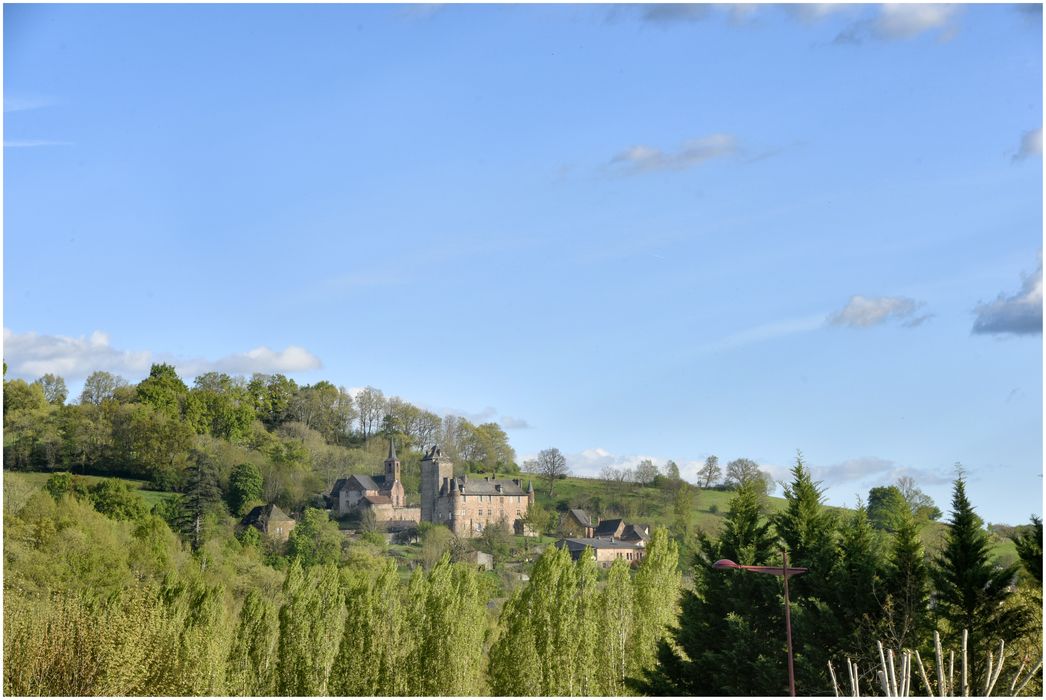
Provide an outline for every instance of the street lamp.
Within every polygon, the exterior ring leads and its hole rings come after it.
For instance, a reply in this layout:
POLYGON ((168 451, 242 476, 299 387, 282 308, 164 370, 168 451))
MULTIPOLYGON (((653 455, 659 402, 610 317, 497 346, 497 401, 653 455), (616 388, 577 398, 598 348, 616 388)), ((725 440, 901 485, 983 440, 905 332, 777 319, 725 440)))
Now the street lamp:
POLYGON ((783 567, 765 566, 741 565, 727 559, 722 559, 715 562, 712 566, 716 569, 737 569, 779 576, 783 578, 785 609, 790 695, 795 696, 795 687, 792 640, 790 618, 790 606, 788 588, 788 577, 805 573, 809 570, 801 567, 788 568, 787 550, 783 549, 783 567))

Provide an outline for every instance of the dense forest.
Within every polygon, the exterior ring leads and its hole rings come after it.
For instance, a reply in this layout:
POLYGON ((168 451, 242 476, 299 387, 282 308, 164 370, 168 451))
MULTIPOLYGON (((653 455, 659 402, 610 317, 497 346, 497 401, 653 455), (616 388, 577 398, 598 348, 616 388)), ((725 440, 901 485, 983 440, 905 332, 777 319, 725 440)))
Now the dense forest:
MULTIPOLYGON (((373 470, 387 436, 398 440, 409 494, 417 492, 418 447, 436 442, 464 468, 516 472, 515 456, 501 427, 435 415, 370 388, 354 396, 324 381, 305 388, 282 376, 202 375, 190 389, 168 365, 158 365, 135 387, 103 372, 91 375, 78 402, 70 404, 60 377, 4 383, 4 692, 16 695, 613 695, 634 694, 781 695, 788 693, 781 579, 711 567, 719 559, 778 566, 786 546, 790 563, 810 570, 790 582, 798 693, 831 694, 828 662, 856 661, 864 693, 876 693, 877 641, 892 649, 917 649, 932 667, 934 631, 952 650, 967 630, 974 688, 986 677, 988 652, 1006 642, 1006 686, 1018 668, 1026 675, 1042 658, 1042 521, 1013 530, 1019 561, 1000 564, 958 473, 940 551, 927 552, 917 532, 928 520, 945 516, 910 483, 873 490, 867 506, 848 512, 826 506, 820 488, 798 456, 780 508, 770 508, 764 475, 737 464, 718 527, 694 527, 691 516, 704 494, 670 472, 650 475, 664 486, 667 528, 656 529, 641 565, 599 568, 589 553, 573 563, 567 552, 490 527, 481 540, 462 543, 443 527, 422 525, 417 543, 396 546, 374 531, 347 537, 315 500, 342 472, 373 470), (294 512, 300 521, 284 544, 237 524, 247 508, 273 501, 294 512), (118 476, 138 479, 171 493, 149 505, 118 476), (495 554, 496 570, 486 573, 467 563, 471 546, 495 554), (25 470, 49 470, 46 482, 31 481, 25 470), (407 565, 394 548, 418 553, 407 565)), ((554 509, 537 509, 538 530, 554 531, 554 509)), ((1022 693, 1041 694, 1041 670, 1022 693)), ((640 487, 612 479, 607 493, 640 487)), ((928 693, 917 678, 912 693, 928 693)))

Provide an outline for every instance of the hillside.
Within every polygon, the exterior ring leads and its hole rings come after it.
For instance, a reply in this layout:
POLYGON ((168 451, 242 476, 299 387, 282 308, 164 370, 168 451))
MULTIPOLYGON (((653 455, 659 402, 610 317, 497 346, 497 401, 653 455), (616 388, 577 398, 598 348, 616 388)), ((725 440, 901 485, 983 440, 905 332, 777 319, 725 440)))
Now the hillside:
MULTIPOLYGON (((666 489, 629 483, 577 477, 569 477, 556 481, 552 497, 548 495, 547 485, 535 481, 536 501, 549 510, 563 510, 564 504, 584 509, 592 517, 622 517, 630 521, 668 527, 672 521, 671 507, 673 492, 666 489)), ((694 488, 695 495, 691 523, 693 530, 714 534, 718 532, 733 496, 731 491, 694 488)), ((939 550, 947 528, 945 522, 928 522, 920 532, 928 552, 934 553, 939 550)), ((1017 560, 1016 548, 1012 540, 993 534, 993 554, 1004 563, 1011 563, 1017 560)), ((767 496, 767 510, 772 513, 784 509, 786 501, 783 497, 767 496)), ((831 507, 842 513, 851 513, 852 509, 831 507)))

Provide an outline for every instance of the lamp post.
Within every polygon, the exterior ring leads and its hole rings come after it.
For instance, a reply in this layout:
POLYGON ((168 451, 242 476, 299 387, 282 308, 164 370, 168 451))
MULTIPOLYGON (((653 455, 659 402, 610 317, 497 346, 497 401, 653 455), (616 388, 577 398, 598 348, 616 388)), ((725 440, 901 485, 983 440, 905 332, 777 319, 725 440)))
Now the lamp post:
POLYGON ((712 566, 716 569, 737 569, 779 576, 783 578, 784 592, 789 679, 790 696, 796 696, 795 687, 792 639, 790 617, 790 605, 788 589, 788 577, 808 572, 808 568, 798 567, 788 568, 787 550, 783 548, 783 567, 744 565, 740 565, 728 559, 722 559, 715 562, 712 566))

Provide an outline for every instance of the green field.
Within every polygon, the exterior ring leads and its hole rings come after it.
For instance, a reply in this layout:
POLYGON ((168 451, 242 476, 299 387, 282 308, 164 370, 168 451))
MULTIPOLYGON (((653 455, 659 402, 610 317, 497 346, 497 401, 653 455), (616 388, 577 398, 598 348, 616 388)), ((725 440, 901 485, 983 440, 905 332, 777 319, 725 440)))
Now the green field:
MULTIPOLYGON (((29 492, 42 489, 52 474, 47 472, 15 472, 4 470, 4 479, 5 502, 9 488, 17 493, 29 492)), ((175 494, 168 492, 157 491, 148 489, 146 481, 113 477, 102 477, 85 475, 76 477, 82 479, 89 485, 94 484, 108 478, 125 483, 142 498, 147 508, 150 509, 162 500, 173 498, 175 494)))

